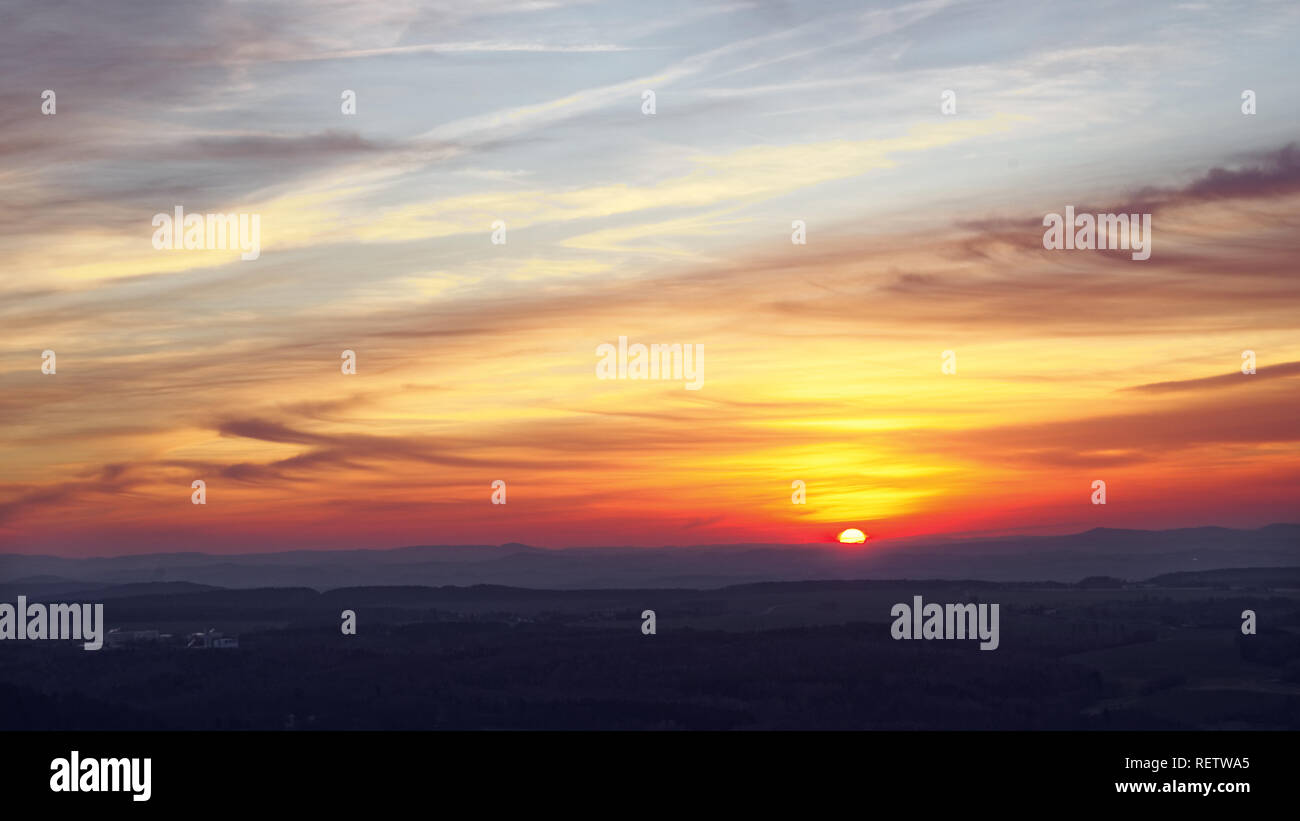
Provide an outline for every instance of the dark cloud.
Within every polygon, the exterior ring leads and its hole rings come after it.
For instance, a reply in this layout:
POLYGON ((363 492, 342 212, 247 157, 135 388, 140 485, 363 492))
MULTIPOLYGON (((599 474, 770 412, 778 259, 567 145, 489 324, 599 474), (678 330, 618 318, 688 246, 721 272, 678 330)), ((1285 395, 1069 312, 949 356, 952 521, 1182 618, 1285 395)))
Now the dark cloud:
POLYGON ((1129 387, 1123 390, 1156 393, 1212 389, 1231 387, 1248 387, 1257 380, 1284 378, 1300 375, 1300 362, 1288 362, 1275 365, 1258 367, 1255 374, 1246 375, 1239 371, 1231 373, 1188 380, 1168 381, 1143 384, 1129 387))
MULTIPOLYGON (((1240 168, 1214 167, 1187 185, 1179 187, 1143 187, 1109 203, 1075 203, 1075 213, 1154 213, 1165 207, 1194 205, 1232 199, 1268 199, 1300 193, 1300 145, 1292 143, 1253 156, 1240 168)), ((1020 236, 1025 230, 1042 237, 1042 215, 1021 218, 998 218, 964 221, 959 226, 986 235, 1020 236)))
POLYGON ((1153 207, 1169 203, 1206 202, 1232 198, 1266 198, 1292 194, 1300 190, 1300 146, 1292 143, 1258 157, 1253 166, 1238 169, 1214 168, 1193 183, 1180 189, 1147 188, 1138 192, 1133 198, 1139 202, 1151 202, 1153 207))
POLYGON ((1300 442, 1300 426, 1296 422, 1294 393, 1274 387, 1265 393, 1217 395, 1176 405, 1161 404, 1116 414, 1093 414, 1063 421, 1019 423, 954 431, 913 429, 891 433, 889 439, 894 445, 923 452, 940 453, 971 462, 993 464, 1015 463, 1072 466, 1117 466, 1169 459, 1177 451, 1204 446, 1245 446, 1300 442))
POLYGON ((324 442, 326 438, 295 430, 284 424, 257 419, 243 419, 222 422, 217 425, 218 432, 225 436, 241 437, 276 443, 317 444, 324 442))

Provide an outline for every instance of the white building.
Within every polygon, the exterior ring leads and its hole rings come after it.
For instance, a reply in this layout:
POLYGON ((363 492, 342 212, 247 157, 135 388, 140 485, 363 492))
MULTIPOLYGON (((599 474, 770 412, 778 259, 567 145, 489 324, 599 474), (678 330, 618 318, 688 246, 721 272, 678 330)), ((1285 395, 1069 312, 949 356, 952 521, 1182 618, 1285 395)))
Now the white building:
POLYGON ((119 628, 114 628, 108 631, 106 638, 109 647, 118 647, 129 644, 161 641, 171 637, 166 634, 161 634, 157 629, 133 630, 123 630, 119 628))
POLYGON ((191 634, 186 647, 200 649, 227 649, 238 648, 239 644, 238 637, 228 637, 212 628, 205 632, 191 634))

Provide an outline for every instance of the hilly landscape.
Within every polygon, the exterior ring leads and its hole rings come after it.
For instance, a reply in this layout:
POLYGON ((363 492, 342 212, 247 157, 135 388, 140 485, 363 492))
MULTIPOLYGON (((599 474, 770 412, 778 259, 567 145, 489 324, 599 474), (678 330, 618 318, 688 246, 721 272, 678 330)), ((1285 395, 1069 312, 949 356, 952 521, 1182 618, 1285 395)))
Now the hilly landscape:
POLYGON ((544 589, 714 587, 751 582, 911 578, 1075 582, 1094 575, 1137 580, 1168 573, 1230 568, 1300 566, 1300 524, 1277 524, 1253 530, 1207 527, 1160 531, 1100 529, 1064 536, 942 542, 872 543, 861 546, 814 544, 787 545, 765 544, 547 549, 520 544, 415 546, 402 548, 219 555, 186 552, 83 558, 15 554, 0 556, 0 584, 19 582, 31 590, 76 590, 79 583, 187 582, 225 587, 301 586, 320 590, 359 585, 502 585, 544 589))
POLYGON ((417 547, 383 551, 303 552, 225 557, 185 554, 88 559, 4 558, 0 600, 103 602, 108 635, 104 649, 89 653, 73 642, 0 642, 0 729, 1094 729, 1300 729, 1300 573, 1294 524, 1252 531, 1209 529, 1163 532, 1095 530, 1073 536, 847 553, 823 547, 762 545, 551 551, 521 545, 417 547), (967 641, 898 641, 891 637, 891 607, 913 599, 999 605, 1001 640, 995 653, 967 641), (235 646, 204 650, 193 634, 228 636, 235 646), (347 611, 355 617, 355 635, 340 629, 347 611), (1255 632, 1242 631, 1244 612, 1255 614, 1255 632), (642 630, 647 610, 655 613, 655 632, 642 630))

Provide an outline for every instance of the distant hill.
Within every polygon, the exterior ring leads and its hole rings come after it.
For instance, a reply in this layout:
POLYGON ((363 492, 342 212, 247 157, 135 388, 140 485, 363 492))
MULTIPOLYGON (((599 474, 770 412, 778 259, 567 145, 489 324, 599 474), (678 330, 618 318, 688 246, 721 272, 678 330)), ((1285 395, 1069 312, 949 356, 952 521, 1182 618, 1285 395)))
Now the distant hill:
POLYGON ((1283 589, 1300 589, 1300 567, 1274 567, 1270 568, 1238 568, 1172 573, 1159 576, 1149 580, 1150 584, 1165 587, 1197 587, 1220 586, 1283 589))
MULTIPOLYGON (((303 587, 319 590, 372 586, 467 586, 487 584, 536 589, 711 588, 758 582, 906 578, 1076 582, 1092 576, 1131 581, 1229 568, 1276 573, 1278 568, 1300 568, 1300 524, 1278 524, 1251 530, 1211 527, 1156 531, 1097 529, 1070 535, 936 543, 877 543, 856 549, 835 545, 714 545, 687 547, 628 547, 545 549, 522 544, 421 546, 386 549, 334 551, 299 551, 237 555, 177 553, 82 559, 25 555, 0 555, 0 594, 39 591, 50 594, 107 586, 154 585, 147 593, 186 592, 178 583, 226 588, 303 587)), ((130 596, 147 590, 126 587, 130 596)))
MULTIPOLYGON (((152 595, 177 595, 221 589, 215 586, 182 581, 172 582, 139 582, 123 584, 107 584, 90 581, 73 581, 50 576, 36 576, 0 583, 0 598, 9 599, 22 594, 33 600, 50 596, 67 596, 83 592, 94 592, 96 599, 121 598, 152 595)), ((1 566, 5 559, 0 558, 1 566)))

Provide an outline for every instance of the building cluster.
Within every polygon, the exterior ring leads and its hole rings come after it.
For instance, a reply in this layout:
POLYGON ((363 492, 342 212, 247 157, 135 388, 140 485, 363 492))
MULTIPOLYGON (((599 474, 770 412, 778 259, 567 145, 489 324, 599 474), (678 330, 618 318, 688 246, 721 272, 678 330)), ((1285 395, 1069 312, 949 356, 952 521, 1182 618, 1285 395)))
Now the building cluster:
MULTIPOLYGON (((131 645, 149 643, 177 643, 174 636, 155 629, 127 630, 115 628, 107 633, 107 643, 110 648, 118 648, 131 645)), ((208 631, 192 633, 185 636, 185 647, 192 649, 234 649, 239 647, 239 636, 228 636, 214 629, 208 631)))

